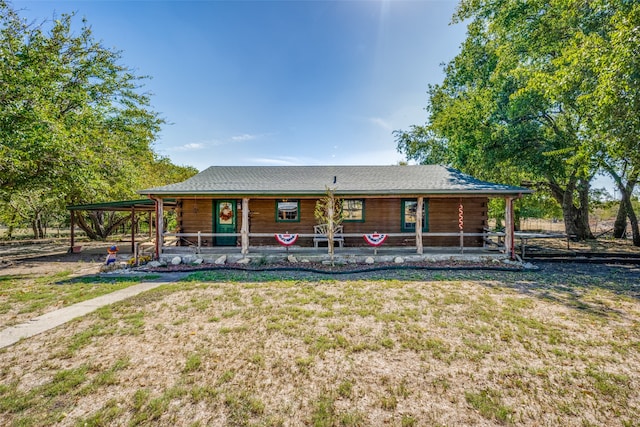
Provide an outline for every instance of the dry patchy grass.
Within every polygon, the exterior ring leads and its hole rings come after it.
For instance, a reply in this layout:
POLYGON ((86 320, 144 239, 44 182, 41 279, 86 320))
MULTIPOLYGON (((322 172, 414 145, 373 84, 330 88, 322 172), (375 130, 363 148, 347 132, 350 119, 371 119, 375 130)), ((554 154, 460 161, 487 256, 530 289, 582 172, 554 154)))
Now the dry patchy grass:
POLYGON ((144 276, 137 277, 121 278, 116 277, 99 279, 94 277, 72 279, 71 271, 66 270, 44 274, 30 274, 4 275, 0 276, 0 328, 5 328, 28 320, 48 312, 137 284, 144 276))
POLYGON ((397 280, 389 278, 334 281, 309 278, 243 277, 219 272, 195 275, 191 280, 159 288, 99 311, 41 336, 26 340, 0 353, 0 416, 8 425, 98 425, 359 426, 382 425, 407 426, 442 425, 634 425, 640 417, 640 304, 635 283, 624 278, 531 273, 481 272, 472 273, 422 272, 397 280))

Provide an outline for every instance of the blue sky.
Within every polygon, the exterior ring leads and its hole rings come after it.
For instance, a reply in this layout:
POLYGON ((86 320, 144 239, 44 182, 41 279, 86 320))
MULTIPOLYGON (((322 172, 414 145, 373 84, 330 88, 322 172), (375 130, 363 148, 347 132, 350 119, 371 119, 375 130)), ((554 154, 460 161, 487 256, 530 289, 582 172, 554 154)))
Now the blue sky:
POLYGON ((194 166, 200 170, 212 165, 360 165, 395 164, 404 158, 397 151, 392 131, 424 123, 427 85, 442 82, 442 65, 455 56, 465 36, 465 25, 449 25, 457 0, 369 1, 22 1, 14 0, 13 5, 25 18, 39 22, 63 13, 76 12, 78 22, 85 16, 97 39, 107 47, 122 51, 122 63, 141 75, 152 76, 145 83, 145 90, 152 93, 152 106, 168 121, 155 144, 155 150, 177 164, 194 166))

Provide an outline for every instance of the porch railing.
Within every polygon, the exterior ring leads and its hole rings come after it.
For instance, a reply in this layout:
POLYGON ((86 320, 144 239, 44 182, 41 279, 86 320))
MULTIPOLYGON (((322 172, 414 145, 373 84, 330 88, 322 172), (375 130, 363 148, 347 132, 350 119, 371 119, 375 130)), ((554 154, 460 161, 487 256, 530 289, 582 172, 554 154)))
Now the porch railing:
MULTIPOLYGON (((504 250, 504 232, 493 232, 486 231, 482 232, 422 232, 422 238, 435 237, 460 237, 460 243, 459 248, 462 253, 464 250, 464 237, 482 237, 484 247, 494 246, 500 250, 504 250)), ((165 246, 169 246, 166 238, 174 238, 188 242, 195 247, 196 253, 200 253, 203 246, 203 239, 207 238, 226 237, 241 237, 243 233, 211 233, 198 232, 194 233, 163 233, 165 246), (197 238, 197 243, 194 244, 185 238, 197 238)), ((383 233, 390 237, 404 237, 410 239, 416 239, 416 233, 383 233)), ((274 233, 248 233, 249 239, 253 237, 262 238, 268 237, 273 238, 275 243, 274 233)), ((337 237, 362 238, 363 233, 343 233, 335 235, 337 237)), ((318 235, 314 233, 297 233, 299 237, 306 238, 312 238, 318 235)), ((312 245, 309 249, 313 249, 312 245)))

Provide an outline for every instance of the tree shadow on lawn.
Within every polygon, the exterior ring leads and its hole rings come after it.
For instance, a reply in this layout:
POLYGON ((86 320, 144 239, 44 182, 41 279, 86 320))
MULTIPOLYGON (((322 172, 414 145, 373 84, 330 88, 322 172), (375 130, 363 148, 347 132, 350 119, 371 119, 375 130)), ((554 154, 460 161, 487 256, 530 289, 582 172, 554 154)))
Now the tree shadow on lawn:
POLYGON ((8 275, 0 276, 0 284, 1 284, 5 282, 11 282, 17 280, 22 280, 31 278, 37 275, 33 274, 15 274, 13 275, 8 275))
POLYGON ((460 282, 469 281, 494 289, 512 289, 519 293, 546 301, 558 303, 583 313, 588 313, 601 318, 624 315, 624 313, 613 308, 592 292, 609 292, 617 296, 640 300, 640 267, 632 265, 565 263, 553 263, 543 262, 538 264, 539 269, 529 269, 523 270, 480 267, 439 267, 435 268, 410 266, 365 269, 361 271, 321 272, 292 268, 268 268, 257 270, 219 268, 189 273, 182 281, 250 282, 289 281, 299 282, 380 281, 460 282))

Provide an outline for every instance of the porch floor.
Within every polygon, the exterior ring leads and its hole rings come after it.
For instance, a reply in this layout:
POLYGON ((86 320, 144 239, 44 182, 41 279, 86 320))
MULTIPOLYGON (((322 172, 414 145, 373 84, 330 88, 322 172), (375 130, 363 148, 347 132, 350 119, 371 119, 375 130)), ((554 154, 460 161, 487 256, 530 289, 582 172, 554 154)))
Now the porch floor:
MULTIPOLYGON (((506 254, 494 248, 480 247, 465 247, 462 252, 459 247, 424 247, 423 254, 416 254, 416 247, 390 247, 386 246, 377 248, 369 247, 335 247, 334 252, 334 262, 343 263, 354 263, 361 264, 373 261, 373 263, 392 262, 423 262, 456 261, 478 262, 507 259, 506 254)), ((163 247, 161 261, 169 262, 176 256, 181 257, 183 263, 190 263, 200 258, 206 263, 213 263, 225 256, 225 263, 238 263, 239 261, 253 263, 274 263, 286 261, 291 262, 288 256, 293 256, 297 262, 320 263, 331 260, 326 247, 319 248, 292 246, 288 248, 280 246, 271 246, 249 247, 249 254, 243 255, 240 247, 201 247, 197 254, 194 247, 163 247)))

